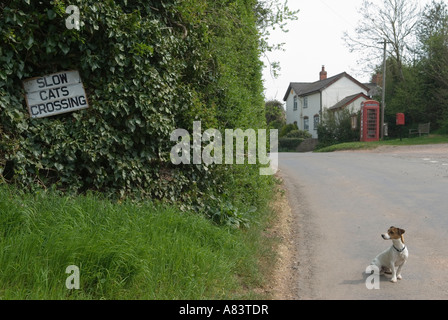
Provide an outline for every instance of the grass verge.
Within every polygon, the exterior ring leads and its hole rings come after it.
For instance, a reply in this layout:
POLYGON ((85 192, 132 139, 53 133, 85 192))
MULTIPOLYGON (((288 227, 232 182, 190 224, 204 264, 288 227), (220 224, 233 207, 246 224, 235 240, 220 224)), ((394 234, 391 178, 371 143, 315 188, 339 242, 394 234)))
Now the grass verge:
POLYGON ((263 299, 251 289, 261 285, 263 278, 259 263, 262 256, 267 260, 271 254, 268 243, 263 244, 262 233, 266 220, 261 213, 253 227, 247 230, 216 225, 201 215, 190 213, 182 213, 174 207, 156 205, 150 202, 137 203, 133 202, 116 203, 93 194, 82 196, 63 196, 50 192, 42 192, 32 195, 23 193, 2 184, 0 191, 0 299, 164 299, 168 300, 177 299, 199 300, 204 299, 263 299), (80 271, 80 290, 68 290, 65 283, 70 274, 65 273, 69 265, 78 266, 80 271))
POLYGON ((444 135, 428 135, 430 136, 425 136, 413 138, 408 138, 389 140, 380 141, 376 142, 351 142, 338 144, 326 147, 319 149, 314 152, 331 152, 349 150, 366 150, 373 149, 377 148, 381 146, 401 146, 418 145, 437 144, 448 143, 448 136, 444 135))

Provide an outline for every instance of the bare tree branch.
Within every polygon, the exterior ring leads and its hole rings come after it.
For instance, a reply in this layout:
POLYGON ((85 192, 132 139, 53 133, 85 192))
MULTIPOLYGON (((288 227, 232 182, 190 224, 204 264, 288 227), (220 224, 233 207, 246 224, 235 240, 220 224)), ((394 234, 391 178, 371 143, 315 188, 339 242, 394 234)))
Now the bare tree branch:
POLYGON ((390 43, 388 51, 388 55, 394 59, 397 63, 399 75, 403 80, 402 64, 411 57, 411 50, 416 27, 420 14, 420 10, 416 2, 407 0, 384 0, 381 7, 367 0, 364 0, 362 6, 359 10, 361 18, 353 35, 345 31, 343 36, 343 40, 351 52, 357 51, 362 53, 363 58, 359 62, 364 69, 373 70, 382 63, 382 46, 380 42, 386 41, 390 43))

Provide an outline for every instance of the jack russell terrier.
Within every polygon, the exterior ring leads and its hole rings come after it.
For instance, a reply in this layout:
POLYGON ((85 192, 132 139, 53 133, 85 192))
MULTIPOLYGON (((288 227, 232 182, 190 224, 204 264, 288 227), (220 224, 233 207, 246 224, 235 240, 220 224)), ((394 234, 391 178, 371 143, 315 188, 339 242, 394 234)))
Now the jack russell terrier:
POLYGON ((381 275, 391 275, 392 277, 390 281, 394 283, 402 279, 401 270, 406 261, 408 257, 408 250, 404 243, 403 235, 405 232, 405 230, 391 226, 386 233, 381 235, 384 240, 392 240, 393 244, 392 246, 377 256, 371 263, 371 265, 375 265, 379 270, 381 275))

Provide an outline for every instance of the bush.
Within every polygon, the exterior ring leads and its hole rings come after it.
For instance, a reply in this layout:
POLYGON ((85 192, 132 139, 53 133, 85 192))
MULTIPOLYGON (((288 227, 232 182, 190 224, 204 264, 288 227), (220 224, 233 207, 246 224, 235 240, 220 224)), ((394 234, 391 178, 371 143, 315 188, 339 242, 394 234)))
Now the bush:
POLYGON ((311 135, 308 131, 300 130, 292 130, 294 131, 290 131, 286 136, 288 138, 296 138, 307 139, 312 138, 312 133, 311 135))
POLYGON ((289 133, 294 130, 298 130, 298 126, 295 124, 287 124, 282 127, 279 134, 279 137, 284 137, 289 133))
POLYGON ((448 133, 448 119, 444 119, 446 120, 441 120, 439 123, 440 126, 438 130, 437 131, 438 134, 447 135, 448 133))
POLYGON ((279 151, 296 151, 299 146, 304 140, 303 138, 280 138, 279 141, 279 151))
POLYGON ((284 121, 279 120, 275 120, 275 121, 270 122, 268 126, 272 129, 276 129, 280 131, 281 129, 284 125, 284 121))
MULTIPOLYGON (((349 110, 345 109, 336 113, 331 111, 327 109, 324 113, 322 121, 318 128, 319 143, 317 147, 318 149, 340 143, 347 142, 359 141, 360 137, 359 129, 353 130, 351 124, 351 118, 353 113, 349 110)), ((358 120, 360 117, 358 114, 358 120)))
POLYGON ((204 128, 265 128, 262 76, 262 64, 259 59, 258 16, 254 11, 252 0, 230 4, 225 1, 97 1, 89 0, 83 1, 75 0, 70 3, 79 7, 81 14, 81 30, 66 29, 66 2, 61 0, 47 1, 12 0, 0 5, 0 164, 8 163, 11 182, 29 190, 54 186, 61 190, 77 192, 96 190, 118 197, 137 196, 171 202, 177 200, 188 206, 205 194, 222 187, 226 178, 225 173, 213 167, 195 166, 173 166, 170 161, 170 133, 178 127, 192 132, 193 120, 201 120, 204 128), (89 100, 89 109, 42 119, 30 119, 23 96, 22 80, 70 69, 79 71, 89 100))

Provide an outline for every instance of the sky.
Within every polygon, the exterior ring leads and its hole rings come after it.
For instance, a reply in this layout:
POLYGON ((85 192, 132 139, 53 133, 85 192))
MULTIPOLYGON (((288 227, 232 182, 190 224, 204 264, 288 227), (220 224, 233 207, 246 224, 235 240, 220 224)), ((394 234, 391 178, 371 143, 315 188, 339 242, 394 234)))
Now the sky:
MULTIPOLYGON (((289 9, 295 10, 299 9, 298 20, 289 22, 287 28, 290 32, 286 33, 279 30, 271 31, 270 44, 285 43, 284 47, 285 51, 279 51, 267 53, 267 58, 263 57, 263 62, 268 66, 268 61, 280 63, 280 76, 274 80, 269 67, 264 68, 264 76, 265 96, 266 100, 276 99, 282 102, 290 82, 314 82, 319 80, 319 73, 324 65, 329 77, 346 72, 361 82, 369 82, 372 74, 366 74, 362 72, 357 64, 359 58, 356 53, 350 53, 342 39, 344 31, 353 33, 361 17, 358 11, 362 4, 362 0, 288 0, 289 9)), ((409 0, 419 2, 422 6, 430 0, 409 0)), ((370 0, 375 3, 381 4, 383 0, 370 0)))

